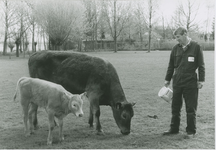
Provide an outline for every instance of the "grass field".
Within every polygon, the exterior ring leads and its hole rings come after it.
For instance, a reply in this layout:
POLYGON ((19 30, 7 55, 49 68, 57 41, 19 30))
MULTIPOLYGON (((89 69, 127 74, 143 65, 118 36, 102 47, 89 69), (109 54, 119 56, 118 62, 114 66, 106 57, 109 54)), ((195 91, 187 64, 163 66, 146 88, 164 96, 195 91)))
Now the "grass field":
POLYGON ((136 102, 134 109, 135 114, 132 120, 132 130, 130 135, 122 136, 113 118, 111 108, 106 106, 101 106, 101 122, 105 135, 103 136, 96 135, 95 129, 89 128, 88 123, 89 102, 85 101, 83 110, 85 114, 83 118, 77 118, 71 114, 64 119, 64 129, 65 141, 61 143, 58 142, 58 129, 55 127, 54 136, 54 142, 52 146, 47 146, 46 141, 48 133, 48 121, 46 113, 44 109, 40 108, 38 114, 40 129, 33 135, 28 138, 24 137, 24 127, 22 119, 22 112, 19 100, 13 102, 13 95, 15 91, 16 83, 19 78, 23 76, 29 76, 27 65, 28 58, 15 58, 9 59, 0 55, 0 149, 76 149, 215 149, 215 94, 214 86, 215 82, 214 77, 214 52, 204 52, 206 67, 206 81, 204 86, 199 93, 199 102, 197 114, 197 136, 192 139, 186 139, 185 133, 186 121, 185 105, 183 104, 181 121, 180 134, 171 136, 163 136, 162 133, 169 128, 171 113, 170 104, 157 96, 158 92, 163 85, 170 52, 166 52, 156 51, 149 53, 139 51, 139 52, 129 51, 131 52, 120 52, 116 53, 110 52, 93 52, 88 54, 104 58, 110 61, 116 68, 128 102, 136 102), (158 119, 149 118, 148 115, 157 115, 158 119))

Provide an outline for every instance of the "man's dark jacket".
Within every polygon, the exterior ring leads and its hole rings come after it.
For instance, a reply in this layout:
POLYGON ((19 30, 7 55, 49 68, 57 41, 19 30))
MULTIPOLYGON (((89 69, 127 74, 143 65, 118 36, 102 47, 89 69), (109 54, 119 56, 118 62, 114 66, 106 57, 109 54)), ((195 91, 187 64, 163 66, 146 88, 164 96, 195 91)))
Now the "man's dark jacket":
POLYGON ((197 42, 193 41, 189 41, 191 42, 186 46, 185 50, 183 50, 182 45, 178 44, 174 46, 170 55, 170 58, 167 73, 165 79, 166 81, 170 81, 173 77, 173 87, 181 87, 196 88, 197 86, 197 80, 204 83, 205 79, 205 67, 203 55, 203 51, 201 50, 200 46, 197 42), (198 79, 197 79, 197 75, 196 71, 198 67, 198 79))

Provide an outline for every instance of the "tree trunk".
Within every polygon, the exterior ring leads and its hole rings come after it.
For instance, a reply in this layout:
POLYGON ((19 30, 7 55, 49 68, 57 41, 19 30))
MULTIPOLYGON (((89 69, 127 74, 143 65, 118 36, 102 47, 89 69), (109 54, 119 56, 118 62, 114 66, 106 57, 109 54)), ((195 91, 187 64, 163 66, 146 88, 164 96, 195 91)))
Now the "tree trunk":
POLYGON ((78 41, 78 51, 81 52, 82 50, 82 40, 80 38, 78 41))
POLYGON ((21 37, 18 37, 15 42, 16 46, 16 57, 19 57, 19 47, 21 43, 21 37))
POLYGON ((32 29, 32 52, 36 52, 35 49, 34 38, 35 26, 33 22, 32 29))
POLYGON ((23 30, 23 13, 22 11, 21 18, 21 27, 20 31, 21 29, 20 34, 20 46, 19 44, 20 48, 20 52, 22 53, 23 49, 23 35, 24 31, 23 30))
POLYGON ((151 26, 150 24, 149 31, 149 37, 148 42, 149 40, 148 45, 148 52, 152 51, 151 50, 151 26))
POLYGON ((143 37, 142 28, 143 27, 139 26, 139 34, 141 45, 140 49, 141 48, 142 51, 143 47, 143 37))
POLYGON ((19 57, 19 45, 20 44, 16 43, 16 57, 19 57))
POLYGON ((114 52, 117 52, 117 38, 116 29, 117 31, 116 26, 116 0, 114 0, 114 52))
POLYGON ((5 1, 5 5, 6 9, 5 14, 5 35, 4 40, 3 51, 3 55, 6 55, 7 48, 7 44, 8 32, 8 1, 5 1))
POLYGON ((5 31, 4 43, 3 48, 3 55, 6 55, 7 49, 7 31, 5 31))
MULTIPOLYGON (((95 30, 94 32, 93 30, 92 38, 93 50, 94 52, 95 50, 95 30)), ((94 26, 93 29, 94 30, 94 26)))
POLYGON ((46 45, 45 38, 45 34, 43 30, 43 40, 44 46, 44 50, 46 50, 46 45))
POLYGON ((34 42, 35 49, 35 53, 36 51, 37 42, 34 42))
POLYGON ((148 52, 152 51, 151 50, 151 34, 152 26, 151 22, 152 16, 152 0, 148 1, 150 2, 149 5, 150 9, 149 7, 149 37, 148 42, 149 40, 148 45, 148 52))

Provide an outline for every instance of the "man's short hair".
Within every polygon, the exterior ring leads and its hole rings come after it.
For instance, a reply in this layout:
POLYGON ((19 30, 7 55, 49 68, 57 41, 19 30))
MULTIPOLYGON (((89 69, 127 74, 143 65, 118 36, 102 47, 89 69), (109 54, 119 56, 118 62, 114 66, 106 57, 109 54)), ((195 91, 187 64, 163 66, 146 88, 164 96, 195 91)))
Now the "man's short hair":
POLYGON ((187 33, 187 29, 183 27, 180 27, 176 29, 173 33, 175 35, 179 34, 182 35, 185 33, 187 33))

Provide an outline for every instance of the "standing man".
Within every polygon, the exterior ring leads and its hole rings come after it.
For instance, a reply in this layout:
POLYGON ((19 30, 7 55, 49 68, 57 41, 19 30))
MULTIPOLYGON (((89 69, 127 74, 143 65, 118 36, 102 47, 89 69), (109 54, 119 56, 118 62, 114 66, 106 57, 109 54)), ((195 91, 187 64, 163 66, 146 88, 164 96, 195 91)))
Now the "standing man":
POLYGON ((167 88, 170 84, 171 78, 173 78, 173 97, 171 109, 172 111, 172 116, 171 120, 170 129, 162 134, 165 135, 175 134, 179 133, 179 131, 181 111, 183 100, 184 99, 186 107, 187 119, 187 125, 186 130, 188 137, 196 135, 196 114, 198 102, 198 89, 201 89, 205 80, 205 68, 203 54, 199 44, 197 42, 193 41, 188 37, 186 28, 180 27, 175 31, 174 30, 174 35, 176 39, 179 43, 173 47, 172 52, 171 50, 170 58, 164 84, 167 88), (198 68, 198 80, 196 71, 198 68))

